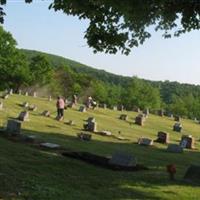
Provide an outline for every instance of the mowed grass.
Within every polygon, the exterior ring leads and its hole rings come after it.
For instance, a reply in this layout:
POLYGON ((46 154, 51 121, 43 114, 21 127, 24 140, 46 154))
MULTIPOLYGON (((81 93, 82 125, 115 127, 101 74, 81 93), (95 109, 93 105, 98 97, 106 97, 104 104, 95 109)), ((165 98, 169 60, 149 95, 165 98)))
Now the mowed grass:
POLYGON ((109 156, 114 152, 119 150, 129 152, 136 156, 139 163, 149 167, 149 170, 136 172, 121 172, 113 171, 94 166, 80 161, 64 157, 56 153, 34 148, 30 145, 23 143, 12 142, 3 137, 0 137, 0 199, 48 200, 103 200, 109 199, 113 200, 144 199, 166 199, 170 200, 175 198, 180 199, 199 199, 200 193, 200 188, 196 185, 192 185, 183 181, 184 174, 190 164, 199 164, 200 151, 200 144, 199 140, 200 132, 200 125, 191 120, 182 120, 183 128, 183 133, 177 133, 172 131, 172 127, 174 123, 173 119, 150 115, 143 127, 132 124, 137 113, 133 112, 122 112, 102 109, 90 110, 85 113, 78 112, 78 107, 73 109, 69 109, 65 111, 65 118, 64 122, 59 122, 54 119, 56 115, 55 101, 50 102, 44 98, 37 98, 14 95, 3 101, 5 107, 0 113, 0 126, 5 126, 8 118, 15 118, 24 109, 19 105, 26 101, 37 106, 39 110, 30 112, 30 121, 24 122, 22 126, 24 134, 35 135, 44 141, 57 143, 69 149, 79 151, 86 151, 102 155, 109 156), (157 131, 166 131, 170 133, 170 142, 178 144, 182 134, 192 134, 196 139, 196 146, 197 150, 185 150, 183 154, 175 154, 166 152, 166 145, 155 143, 154 147, 146 147, 135 144, 140 136, 156 139, 157 131), (78 140, 76 134, 82 131, 83 124, 88 117, 95 117, 98 124, 98 130, 109 130, 116 136, 120 130, 122 136, 130 140, 128 141, 122 141, 109 137, 105 137, 93 134, 91 142, 85 142, 78 140), (170 181, 166 172, 166 165, 172 163, 176 164, 177 168, 176 181, 170 181), (118 120, 121 113, 129 115, 129 122, 118 120), (48 110, 53 114, 49 119, 40 115, 44 110, 48 110), (72 127, 64 123, 70 120, 74 120, 76 125, 72 127))

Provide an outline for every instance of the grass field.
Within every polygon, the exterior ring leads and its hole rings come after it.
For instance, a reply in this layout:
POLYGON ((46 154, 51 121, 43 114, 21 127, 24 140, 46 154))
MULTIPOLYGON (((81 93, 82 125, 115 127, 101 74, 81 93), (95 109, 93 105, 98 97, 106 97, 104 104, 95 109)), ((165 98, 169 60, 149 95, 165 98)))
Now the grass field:
POLYGON ((150 115, 143 127, 141 127, 131 123, 137 114, 134 112, 123 112, 129 116, 128 122, 124 121, 118 119, 122 112, 103 109, 91 110, 85 113, 77 112, 78 108, 65 110, 65 123, 69 120, 74 120, 77 125, 73 126, 66 125, 64 122, 59 122, 54 119, 56 115, 55 111, 55 101, 50 102, 44 98, 37 98, 14 95, 4 101, 4 108, 0 113, 0 126, 5 126, 8 118, 17 117, 22 108, 20 105, 25 101, 38 106, 38 110, 30 113, 30 121, 24 122, 22 126, 24 134, 35 135, 40 139, 49 142, 54 142, 72 150, 83 151, 109 156, 114 152, 120 150, 129 152, 136 156, 139 163, 145 165, 151 170, 135 172, 125 172, 113 171, 94 166, 80 161, 60 156, 54 152, 50 151, 46 151, 33 147, 29 144, 15 142, 8 140, 4 137, 0 137, 0 200, 12 199, 15 200, 99 200, 106 200, 155 199, 170 200, 176 198, 181 200, 186 199, 196 200, 200 199, 200 188, 196 185, 192 185, 183 181, 184 174, 190 164, 199 164, 200 150, 199 135, 200 137, 200 125, 191 120, 182 119, 183 129, 183 133, 177 133, 172 131, 172 127, 174 123, 173 119, 150 115), (166 145, 155 143, 154 147, 146 147, 135 144, 140 136, 156 139, 157 131, 166 131, 170 133, 170 142, 178 144, 182 134, 190 134, 195 137, 197 150, 185 150, 183 154, 175 154, 166 152, 166 145), (98 130, 110 130, 114 135, 118 135, 118 131, 121 131, 121 135, 129 139, 129 141, 120 141, 113 138, 100 136, 93 134, 91 142, 84 142, 77 139, 76 134, 81 132, 84 121, 90 116, 95 117, 98 124, 98 130), (175 163, 177 167, 176 181, 170 181, 166 172, 166 164, 175 163), (48 109, 52 114, 51 118, 42 117, 41 112, 48 109))

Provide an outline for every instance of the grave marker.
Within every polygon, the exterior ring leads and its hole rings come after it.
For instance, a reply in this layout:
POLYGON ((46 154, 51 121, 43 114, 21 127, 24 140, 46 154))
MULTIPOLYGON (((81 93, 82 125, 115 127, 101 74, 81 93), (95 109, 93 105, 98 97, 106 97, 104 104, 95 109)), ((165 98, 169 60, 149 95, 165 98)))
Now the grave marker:
POLYGON ((180 146, 176 144, 169 144, 167 148, 167 151, 173 153, 182 153, 183 152, 183 148, 180 146))
POLYGON ((138 143, 140 145, 148 146, 152 146, 153 144, 153 140, 152 140, 148 138, 139 138, 138 143))
POLYGON ((123 114, 121 115, 120 115, 119 119, 127 121, 125 120, 128 120, 128 115, 124 114, 123 114))
POLYGON ((0 110, 3 110, 3 102, 0 102, 0 110))
POLYGON ((184 179, 189 181, 194 182, 200 183, 200 166, 198 165, 190 165, 190 166, 187 170, 184 176, 184 179))
POLYGON ((40 146, 46 148, 52 149, 56 149, 60 148, 60 145, 52 143, 47 143, 49 142, 45 143, 40 143, 40 146))
POLYGON ((123 152, 116 152, 111 156, 113 157, 109 160, 109 164, 114 165, 126 167, 135 167, 137 164, 137 159, 133 156, 130 154, 123 152))
POLYGON ((169 133, 164 132, 160 131, 159 131, 157 135, 158 138, 154 141, 165 144, 169 143, 169 133))
POLYGON ((42 112, 42 115, 46 117, 50 117, 50 111, 46 110, 42 112))
POLYGON ((92 137, 92 135, 91 134, 80 132, 82 133, 77 134, 77 137, 82 140, 85 141, 90 141, 92 137))
POLYGON ((139 115, 135 118, 135 124, 142 126, 144 125, 145 117, 141 114, 139 115))
POLYGON ((18 119, 21 121, 29 121, 29 113, 27 111, 23 111, 19 114, 18 119))
POLYGON ((21 122, 14 120, 8 120, 6 129, 6 133, 10 134, 14 136, 16 135, 20 135, 21 133, 21 122))
POLYGON ((82 112, 86 112, 86 107, 84 106, 80 106, 79 111, 82 112))
POLYGON ((182 128, 182 125, 179 123, 175 123, 173 127, 173 131, 180 132, 181 132, 182 128))
POLYGON ((195 147, 195 141, 194 137, 193 137, 190 135, 183 135, 180 142, 180 146, 183 148, 194 149, 195 147))

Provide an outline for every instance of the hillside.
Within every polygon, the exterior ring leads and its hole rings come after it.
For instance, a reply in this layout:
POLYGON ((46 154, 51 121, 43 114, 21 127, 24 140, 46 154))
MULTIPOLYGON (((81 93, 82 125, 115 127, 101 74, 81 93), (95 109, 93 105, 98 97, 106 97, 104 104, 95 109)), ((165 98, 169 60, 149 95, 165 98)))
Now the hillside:
POLYGON ((105 71, 106 70, 99 70, 88 66, 83 64, 66 58, 59 56, 42 52, 37 51, 33 50, 20 49, 21 52, 26 55, 28 59, 30 59, 35 56, 39 54, 39 55, 41 54, 46 56, 50 62, 52 66, 56 67, 64 65, 68 66, 76 72, 79 73, 85 73, 92 76, 97 79, 102 81, 114 84, 118 84, 125 85, 132 78, 123 76, 113 74, 105 71))
POLYGON ((190 164, 199 164, 199 151, 200 147, 199 136, 199 132, 200 128, 198 124, 191 120, 182 119, 183 129, 183 133, 177 133, 172 131, 172 127, 174 123, 173 119, 166 117, 161 117, 154 115, 149 116, 143 127, 138 126, 132 123, 137 113, 133 112, 123 112, 128 115, 129 119, 127 122, 118 119, 122 112, 107 109, 90 110, 85 113, 78 112, 78 108, 69 109, 65 111, 65 118, 64 122, 59 122, 55 120, 55 101, 50 102, 45 98, 34 98, 29 96, 17 95, 12 95, 8 99, 3 100, 4 108, 0 113, 1 125, 5 126, 8 118, 16 118, 22 109, 21 104, 26 101, 37 106, 39 110, 30 112, 30 121, 23 122, 22 129, 22 133, 28 135, 34 135, 43 141, 56 143, 61 145, 65 148, 75 151, 85 151, 101 155, 110 156, 116 151, 126 151, 137 157, 138 162, 148 167, 150 170, 135 172, 122 172, 114 171, 95 166, 76 160, 64 157, 57 152, 44 150, 30 144, 9 140, 5 137, 0 136, 0 198, 4 200, 9 199, 20 200, 24 199, 51 200, 67 200, 71 199, 94 200, 111 199, 115 200, 130 199, 161 199, 170 200, 175 198, 180 199, 198 199, 200 194, 199 188, 183 181, 184 174, 190 164), (155 140, 158 131, 167 131, 170 135, 170 143, 179 143, 182 134, 190 134, 195 137, 197 150, 186 150, 181 154, 175 154, 166 152, 166 145, 155 143, 153 147, 140 146, 136 143, 139 137, 148 137, 155 140), (114 138, 92 134, 92 141, 86 142, 79 140, 76 135, 82 131, 83 124, 87 118, 91 116, 95 118, 98 124, 98 130, 109 130, 116 136, 120 130, 122 136, 130 140, 128 141, 120 141, 114 138), (166 164, 175 163, 177 167, 176 181, 170 181, 166 172, 166 164), (48 118, 40 115, 45 110, 51 111, 52 115, 48 118), (64 123, 70 120, 75 120, 75 126, 70 126, 64 123))

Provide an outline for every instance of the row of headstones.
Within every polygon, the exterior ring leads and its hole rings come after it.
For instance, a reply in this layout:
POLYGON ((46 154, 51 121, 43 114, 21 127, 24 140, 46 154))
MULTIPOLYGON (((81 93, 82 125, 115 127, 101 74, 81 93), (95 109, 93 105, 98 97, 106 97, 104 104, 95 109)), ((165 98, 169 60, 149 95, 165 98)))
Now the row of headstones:
POLYGON ((196 148, 195 147, 195 138, 190 135, 184 135, 181 137, 181 141, 180 141, 179 145, 175 144, 169 144, 169 138, 169 133, 162 132, 158 132, 157 138, 156 140, 152 140, 148 138, 139 138, 138 143, 139 144, 141 145, 152 146, 154 142, 162 143, 164 144, 168 144, 167 151, 172 152, 178 152, 176 153, 183 152, 184 147, 185 148, 192 149, 196 148))

